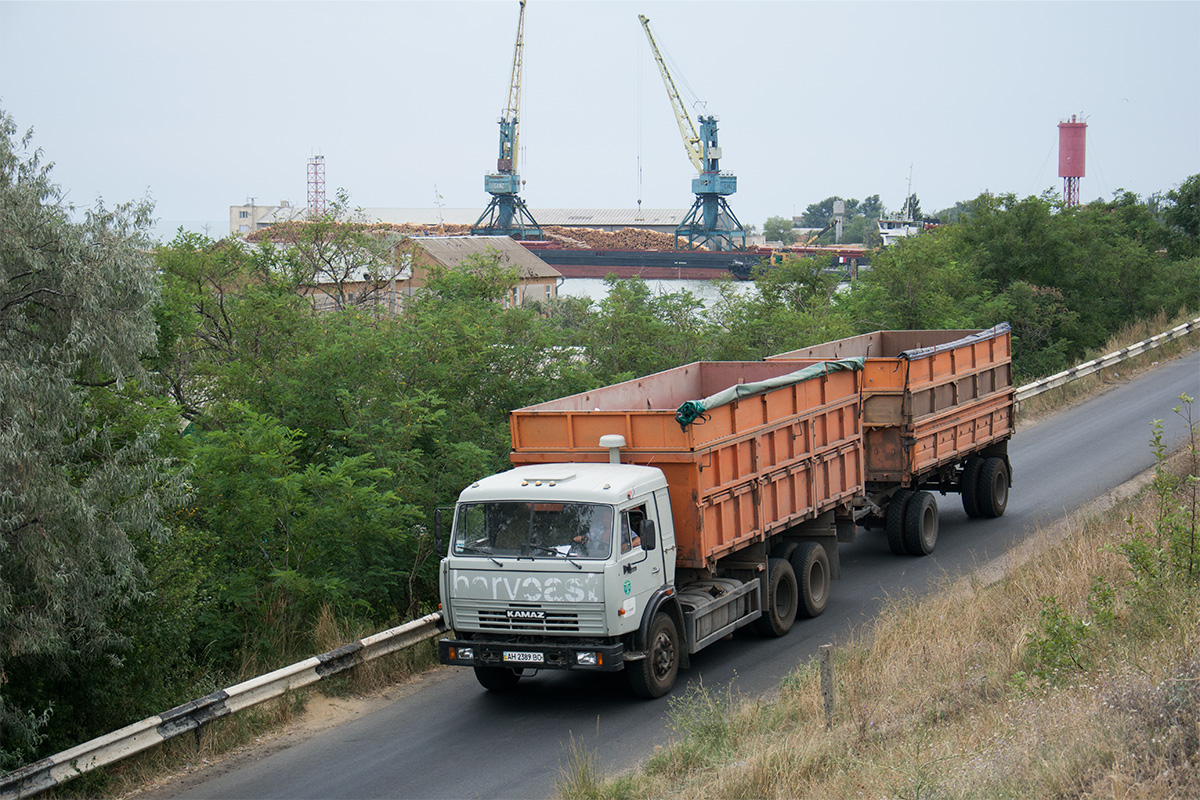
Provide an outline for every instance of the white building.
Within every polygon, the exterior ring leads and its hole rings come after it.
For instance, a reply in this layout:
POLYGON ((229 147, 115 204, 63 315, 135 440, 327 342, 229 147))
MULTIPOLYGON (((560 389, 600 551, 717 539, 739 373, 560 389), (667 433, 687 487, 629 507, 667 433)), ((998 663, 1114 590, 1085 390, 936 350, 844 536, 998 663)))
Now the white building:
MULTIPOLYGON (((689 209, 530 209, 535 220, 543 226, 581 227, 611 232, 627 228, 640 228, 672 235, 689 209)), ((347 221, 356 222, 434 226, 445 225, 474 225, 484 209, 418 208, 363 208, 347 221)), ((280 205, 244 205, 230 206, 230 235, 240 235, 264 229, 276 223, 305 219, 308 209, 282 200, 280 205)))

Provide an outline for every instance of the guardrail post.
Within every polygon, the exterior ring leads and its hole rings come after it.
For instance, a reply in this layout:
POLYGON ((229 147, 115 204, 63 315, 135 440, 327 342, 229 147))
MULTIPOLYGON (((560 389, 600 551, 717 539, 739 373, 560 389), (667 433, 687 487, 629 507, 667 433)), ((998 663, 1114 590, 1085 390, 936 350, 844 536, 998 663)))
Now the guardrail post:
POLYGON ((835 706, 833 671, 831 658, 832 644, 826 644, 819 647, 819 659, 821 682, 821 687, 827 731, 832 729, 835 706))

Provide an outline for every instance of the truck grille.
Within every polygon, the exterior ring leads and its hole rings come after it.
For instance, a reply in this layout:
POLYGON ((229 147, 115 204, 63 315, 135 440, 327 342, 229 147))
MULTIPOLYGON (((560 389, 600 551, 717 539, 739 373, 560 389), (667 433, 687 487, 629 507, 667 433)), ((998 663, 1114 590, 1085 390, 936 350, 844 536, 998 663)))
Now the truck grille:
POLYGON ((454 617, 457 628, 464 630, 525 633, 530 632, 559 633, 574 633, 592 635, 605 633, 603 605, 560 604, 548 606, 537 604, 519 604, 478 601, 465 601, 456 604, 454 617))

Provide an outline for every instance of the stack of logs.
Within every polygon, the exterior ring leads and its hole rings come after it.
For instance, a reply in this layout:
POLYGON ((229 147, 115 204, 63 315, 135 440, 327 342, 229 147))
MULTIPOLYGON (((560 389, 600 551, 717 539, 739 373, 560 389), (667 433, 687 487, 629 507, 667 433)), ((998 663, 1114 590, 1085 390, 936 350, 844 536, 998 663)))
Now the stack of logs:
MULTIPOLYGON (((670 250, 676 248, 676 237, 672 235, 639 228, 626 228, 613 232, 578 227, 544 226, 543 233, 547 239, 558 242, 567 248, 596 249, 652 250, 670 250)), ((686 240, 679 239, 680 246, 686 246, 686 240)))
MULTIPOLYGON (((614 232, 603 231, 581 227, 543 226, 544 239, 568 249, 670 250, 677 249, 675 236, 645 229, 628 227, 614 232)), ((396 233, 409 236, 453 236, 470 235, 472 226, 461 224, 430 225, 406 223, 350 223, 357 229, 378 233, 396 233)), ((297 234, 304 222, 286 222, 276 224, 270 228, 248 234, 245 238, 252 242, 264 239, 284 240, 297 234)), ((679 248, 686 248, 686 239, 679 238, 678 243, 679 248)))

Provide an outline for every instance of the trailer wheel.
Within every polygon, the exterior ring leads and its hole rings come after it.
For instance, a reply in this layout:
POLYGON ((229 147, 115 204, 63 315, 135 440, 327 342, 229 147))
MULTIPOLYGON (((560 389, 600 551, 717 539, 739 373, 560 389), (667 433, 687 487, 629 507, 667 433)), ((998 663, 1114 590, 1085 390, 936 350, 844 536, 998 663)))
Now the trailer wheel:
POLYGON ((799 615, 805 618, 813 618, 819 616, 825 609, 829 598, 831 575, 828 556, 823 546, 814 542, 805 542, 798 545, 791 555, 790 562, 799 584, 799 615))
POLYGON ((907 507, 913 492, 907 489, 898 489, 893 493, 886 510, 885 528, 889 546, 894 555, 908 555, 904 540, 904 532, 907 507))
POLYGON ((781 637, 789 632, 795 620, 798 604, 798 587, 795 573, 789 561, 778 558, 769 558, 766 596, 763 603, 762 616, 754 623, 757 631, 762 635, 770 637, 781 637))
POLYGON ((639 697, 650 698, 661 697, 670 691, 676 679, 680 662, 679 635, 674 622, 667 613, 657 612, 653 618, 649 633, 648 651, 645 659, 627 662, 625 666, 631 688, 639 697))
POLYGON ((519 672, 509 668, 479 665, 475 665, 474 669, 477 680, 482 686, 490 691, 503 692, 512 690, 517 684, 521 676, 519 672))
POLYGON ((969 517, 975 518, 981 516, 979 505, 979 476, 985 459, 979 456, 972 456, 967 459, 960 477, 959 489, 964 510, 969 517))
POLYGON ((979 477, 979 508, 981 516, 991 518, 999 517, 1004 514, 1007 504, 1009 491, 1009 474, 1005 459, 997 457, 990 457, 984 461, 979 477))
POLYGON ((939 523, 938 510, 935 497, 927 491, 921 491, 914 494, 909 500, 905 515, 904 540, 907 552, 914 556, 928 555, 933 552, 937 540, 939 523))

